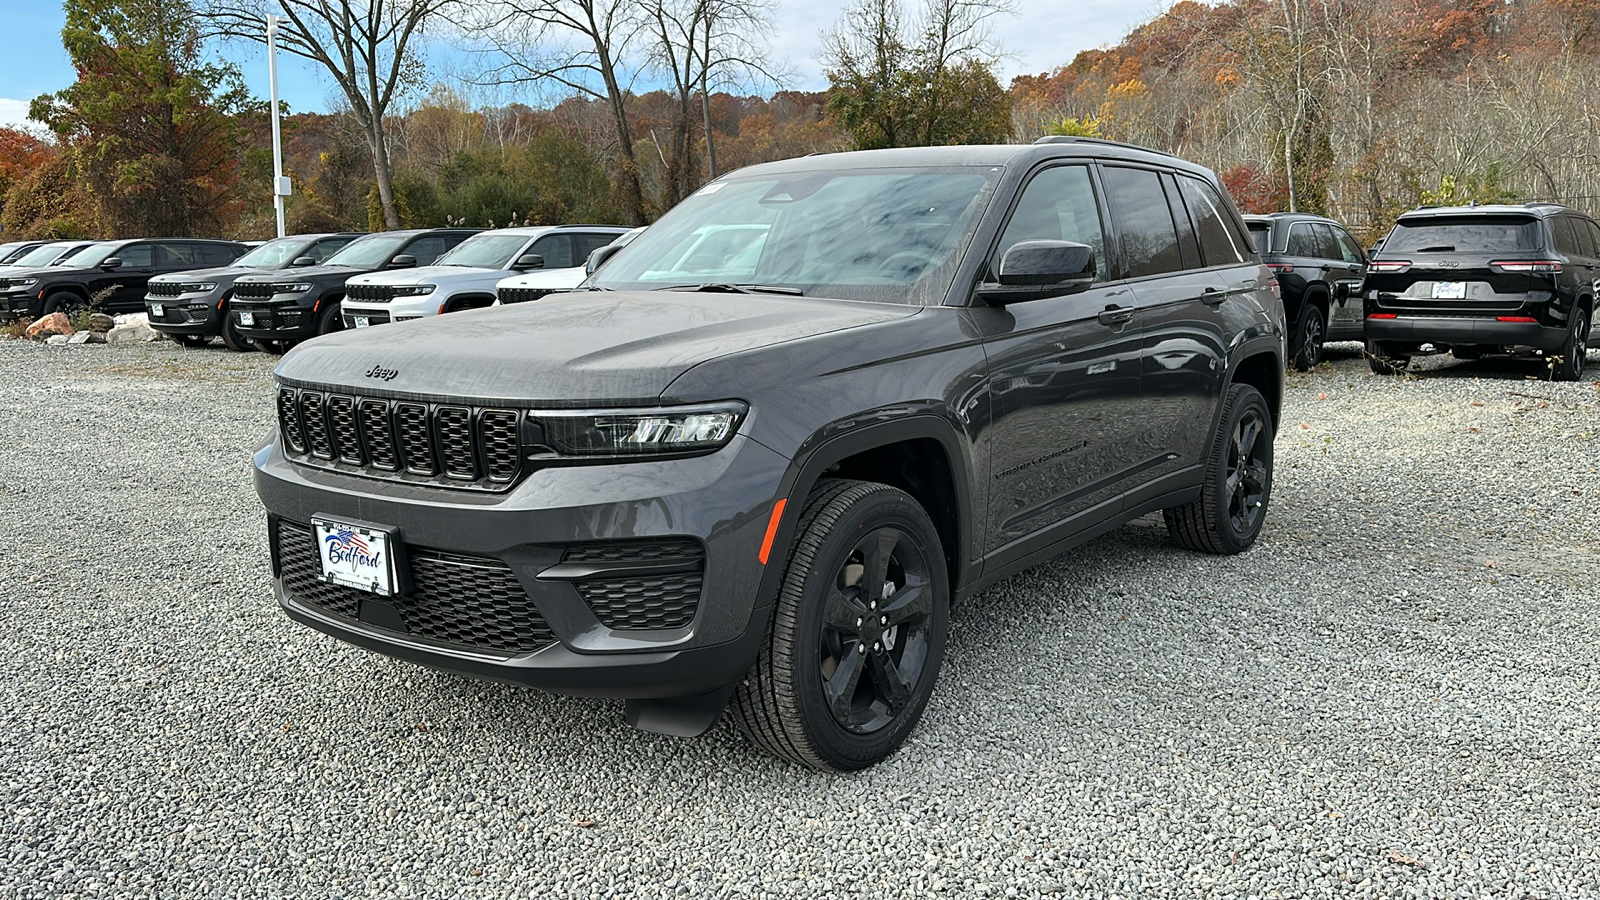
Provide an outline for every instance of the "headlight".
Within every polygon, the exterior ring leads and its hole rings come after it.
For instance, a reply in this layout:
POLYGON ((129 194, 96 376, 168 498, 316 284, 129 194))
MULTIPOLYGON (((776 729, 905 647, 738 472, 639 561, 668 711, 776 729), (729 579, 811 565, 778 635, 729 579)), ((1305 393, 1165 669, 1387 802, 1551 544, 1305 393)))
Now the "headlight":
POLYGON ((192 283, 179 286, 182 293, 204 293, 213 291, 216 287, 216 283, 192 283))
POLYGON ((312 290, 313 285, 309 283, 288 283, 286 284, 275 284, 272 288, 275 294, 281 294, 304 293, 312 290))
POLYGON ((417 285, 394 287, 393 296, 399 297, 424 296, 430 294, 436 290, 436 285, 430 284, 419 284, 417 285))
POLYGON ((748 407, 738 400, 695 406, 599 411, 543 411, 530 413, 529 417, 538 432, 534 442, 543 444, 562 456, 594 457, 700 453, 714 450, 728 443, 735 435, 748 407))
POLYGON ((13 288, 28 288, 37 284, 39 279, 35 277, 33 278, 14 279, 9 281, 9 286, 13 288))

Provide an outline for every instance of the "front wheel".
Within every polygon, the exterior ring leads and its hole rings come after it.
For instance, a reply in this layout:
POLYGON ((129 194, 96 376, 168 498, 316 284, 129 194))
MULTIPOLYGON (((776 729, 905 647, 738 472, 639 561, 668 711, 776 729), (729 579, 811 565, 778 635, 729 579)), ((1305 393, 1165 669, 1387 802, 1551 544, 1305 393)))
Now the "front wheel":
POLYGON ((827 772, 863 769, 887 757, 902 743, 920 718, 935 685, 945 647, 949 598, 948 574, 937 531, 920 505, 903 491, 878 483, 825 478, 806 498, 764 646, 753 669, 735 689, 732 711, 746 736, 767 753, 827 772))
POLYGON ((1200 498, 1188 504, 1163 510, 1170 538, 1186 549, 1215 554, 1236 554, 1251 546, 1261 531, 1270 497, 1273 467, 1273 423, 1265 398, 1252 386, 1236 383, 1229 388, 1219 426, 1208 457, 1200 498))
POLYGON ((1322 311, 1315 304, 1307 303, 1302 307, 1294 332, 1293 343, 1294 353, 1292 362, 1296 371, 1305 372, 1316 366, 1322 358, 1326 332, 1326 325, 1322 311))
POLYGON ((322 310, 317 320, 316 335, 324 335, 344 328, 341 303, 333 302, 322 310))
POLYGON ((1586 364, 1587 344, 1590 328, 1588 314, 1582 307, 1574 308, 1567 336, 1559 351, 1559 361, 1551 368, 1550 379, 1557 381, 1577 381, 1582 378, 1586 364))

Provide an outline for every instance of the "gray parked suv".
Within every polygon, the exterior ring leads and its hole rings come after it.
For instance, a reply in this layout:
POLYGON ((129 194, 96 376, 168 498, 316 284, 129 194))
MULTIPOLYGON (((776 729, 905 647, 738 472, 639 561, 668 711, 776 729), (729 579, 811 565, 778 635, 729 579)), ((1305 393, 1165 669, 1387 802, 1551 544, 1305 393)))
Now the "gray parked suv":
POLYGON ((289 617, 363 647, 436 667, 570 694, 626 698, 626 718, 640 728, 688 736, 710 729, 726 706, 756 746, 801 764, 838 771, 872 765, 903 743, 932 694, 945 648, 950 605, 1132 519, 1159 510, 1178 545, 1210 553, 1239 553, 1257 539, 1269 503, 1284 354, 1283 310, 1274 283, 1213 172, 1169 155, 1102 141, 1068 138, 1034 145, 900 149, 814 156, 746 168, 699 190, 613 256, 580 290, 509 307, 467 311, 398 328, 340 332, 296 348, 276 369, 277 430, 255 453, 255 486, 265 506, 276 595, 289 617), (754 226, 764 233, 718 252, 677 253, 711 225, 754 226))

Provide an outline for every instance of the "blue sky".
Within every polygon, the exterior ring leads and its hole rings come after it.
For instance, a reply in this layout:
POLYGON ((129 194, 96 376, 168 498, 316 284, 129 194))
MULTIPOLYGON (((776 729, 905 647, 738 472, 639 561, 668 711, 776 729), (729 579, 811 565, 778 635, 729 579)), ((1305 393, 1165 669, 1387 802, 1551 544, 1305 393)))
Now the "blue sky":
MULTIPOLYGON (((998 20, 995 33, 1009 56, 999 65, 1004 81, 1017 74, 1044 72, 1069 61, 1078 51, 1117 42, 1131 28, 1161 11, 1153 0, 1148 5, 1107 0, 1018 0, 1019 15, 998 20)), ((63 88, 75 77, 58 35, 65 15, 54 0, 0 0, 0 17, 7 38, 5 52, 0 55, 0 125, 22 123, 31 98, 63 88)), ((773 44, 786 58, 792 88, 820 90, 826 85, 818 59, 822 31, 836 21, 847 0, 778 0, 774 15, 775 34, 773 44)), ((279 55, 280 93, 292 111, 327 111, 338 90, 316 67, 293 56, 279 55)), ((264 99, 268 92, 265 53, 255 45, 220 45, 217 53, 239 64, 252 91, 264 99)), ((463 56, 442 45, 430 49, 430 60, 435 73, 467 63, 463 56)), ((504 97, 538 104, 538 97, 504 97)))

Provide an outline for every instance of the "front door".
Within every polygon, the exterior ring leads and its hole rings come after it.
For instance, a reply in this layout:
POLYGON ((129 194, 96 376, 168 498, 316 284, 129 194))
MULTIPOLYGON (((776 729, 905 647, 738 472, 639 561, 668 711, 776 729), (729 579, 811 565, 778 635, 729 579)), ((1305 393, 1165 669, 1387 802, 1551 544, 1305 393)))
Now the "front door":
MULTIPOLYGON (((1055 298, 973 309, 984 334, 989 367, 986 384, 990 494, 986 551, 1003 552, 1006 546, 1101 505, 1108 516, 1120 510, 1122 475, 1130 465, 1128 438, 1138 427, 1140 331, 1130 287, 1108 281, 1116 277, 1106 253, 1105 234, 1090 168, 1082 165, 1063 165, 1039 170, 1028 183, 989 261, 992 276, 1007 248, 1023 240, 1068 240, 1094 247, 1098 280, 1086 290, 1055 298)), ((1063 527, 1062 538, 1077 529, 1063 527)))
POLYGON ((102 270, 90 281, 90 300, 97 308, 109 312, 143 311, 146 288, 149 278, 155 273, 153 244, 142 242, 126 245, 118 250, 114 256, 122 262, 116 269, 102 270))

